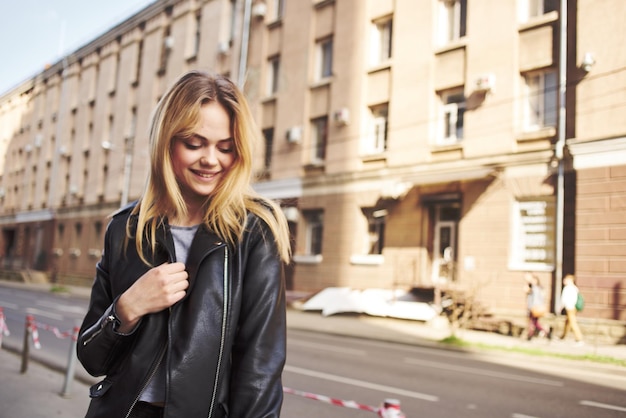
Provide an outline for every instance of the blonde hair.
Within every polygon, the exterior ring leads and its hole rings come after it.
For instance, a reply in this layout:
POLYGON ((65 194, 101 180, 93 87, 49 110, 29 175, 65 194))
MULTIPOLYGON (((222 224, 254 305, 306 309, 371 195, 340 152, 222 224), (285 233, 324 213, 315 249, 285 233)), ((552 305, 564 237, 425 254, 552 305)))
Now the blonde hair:
MULTIPOLYGON (((289 232, 287 222, 281 209, 276 203, 257 194, 251 186, 253 144, 259 139, 259 133, 245 98, 239 89, 228 78, 199 71, 191 71, 182 75, 161 98, 152 115, 149 132, 151 165, 144 192, 132 212, 138 219, 135 233, 137 250, 143 261, 150 265, 144 254, 144 236, 153 254, 156 246, 156 230, 166 217, 181 217, 187 215, 187 208, 173 170, 171 158, 171 145, 174 138, 182 138, 192 135, 199 118, 201 106, 215 101, 222 105, 230 117, 231 131, 234 143, 235 159, 227 174, 205 202, 203 223, 223 240, 234 246, 243 235, 248 211, 255 214, 268 225, 277 244, 279 255, 284 262, 288 262, 290 257, 289 232)), ((130 238, 132 228, 129 220, 126 232, 130 238)))

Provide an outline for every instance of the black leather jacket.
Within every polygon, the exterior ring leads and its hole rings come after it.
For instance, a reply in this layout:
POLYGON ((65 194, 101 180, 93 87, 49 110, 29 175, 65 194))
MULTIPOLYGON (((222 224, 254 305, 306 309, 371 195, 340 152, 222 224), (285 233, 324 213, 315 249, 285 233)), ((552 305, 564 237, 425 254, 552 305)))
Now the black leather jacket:
MULTIPOLYGON (((235 249, 225 244, 205 227, 199 227, 188 255, 187 264, 190 285, 185 298, 170 308, 158 313, 144 316, 131 334, 122 334, 116 331, 118 323, 115 312, 115 303, 118 297, 149 269, 139 258, 132 239, 125 245, 126 222, 131 213, 129 207, 116 214, 107 227, 103 256, 97 266, 89 308, 80 331, 77 347, 78 358, 90 375, 106 377, 90 389, 91 402, 86 417, 125 418, 159 363, 164 361, 167 372, 165 417, 179 418, 212 417, 279 417, 283 396, 281 375, 286 355, 286 324, 283 267, 270 231, 266 224, 254 215, 248 215, 246 233, 235 249)), ((166 223, 158 230, 156 254, 148 258, 155 265, 175 260, 172 236, 166 223)))

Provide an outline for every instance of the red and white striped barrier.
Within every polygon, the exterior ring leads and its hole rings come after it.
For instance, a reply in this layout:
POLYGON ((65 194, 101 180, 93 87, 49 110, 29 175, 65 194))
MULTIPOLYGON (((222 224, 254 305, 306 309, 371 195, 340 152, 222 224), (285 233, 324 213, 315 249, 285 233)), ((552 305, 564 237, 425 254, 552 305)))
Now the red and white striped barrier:
POLYGON ((376 413, 382 418, 406 418, 405 414, 400 409, 400 402, 395 399, 386 399, 380 407, 376 407, 367 405, 360 404, 354 401, 349 401, 333 398, 327 396, 315 394, 290 388, 284 387, 283 392, 296 395, 310 399, 317 400, 337 406, 368 411, 376 413))
POLYGON ((10 334, 5 318, 4 314, 3 309, 4 308, 0 307, 0 348, 2 345, 2 340, 4 336, 9 336, 10 334))
POLYGON ((70 330, 62 332, 59 328, 46 324, 36 322, 33 315, 27 315, 27 326, 31 333, 34 347, 37 349, 41 349, 41 342, 40 344, 38 329, 41 329, 53 332, 53 333, 58 339, 63 339, 71 337, 73 341, 77 341, 79 329, 77 326, 70 330))
POLYGON ((74 327, 72 330, 68 330, 63 332, 58 328, 48 325, 37 322, 36 321, 35 326, 41 329, 53 332, 56 337, 60 339, 71 338, 76 341, 79 329, 78 327, 74 327))

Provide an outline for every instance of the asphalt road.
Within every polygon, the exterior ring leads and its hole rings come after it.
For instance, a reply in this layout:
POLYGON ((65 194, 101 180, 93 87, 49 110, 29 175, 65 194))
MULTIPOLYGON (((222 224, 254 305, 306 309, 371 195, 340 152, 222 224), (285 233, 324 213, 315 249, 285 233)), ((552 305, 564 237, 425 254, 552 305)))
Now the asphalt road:
MULTIPOLYGON (((577 418, 626 416, 626 388, 622 379, 613 381, 605 375, 603 379, 595 373, 577 367, 576 363, 523 356, 499 355, 479 355, 461 352, 295 331, 289 331, 288 360, 284 375, 284 383, 287 387, 345 401, 352 400, 359 404, 377 406, 386 398, 400 399, 402 411, 409 417, 510 417, 514 418, 537 417, 560 417, 577 418)), ((371 412, 356 410, 297 395, 286 394, 284 416, 309 418, 322 416, 343 417, 374 416, 371 412)))
MULTIPOLYGON (((365 409, 379 407, 386 398, 398 399, 406 417, 487 417, 536 418, 559 417, 626 417, 626 383, 622 377, 586 368, 583 363, 547 358, 488 352, 483 353, 454 351, 437 348, 337 336, 320 333, 290 329, 288 333, 288 356, 283 382, 286 390, 282 417, 312 418, 327 417, 376 417, 375 413, 365 409)), ((11 334, 4 341, 21 348, 26 313, 34 315, 37 322, 65 331, 81 320, 87 306, 87 299, 0 286, 0 300, 11 334)), ((58 338, 52 331, 40 329, 39 334, 42 347, 36 355, 55 359, 60 365, 68 361, 69 339, 58 338)))

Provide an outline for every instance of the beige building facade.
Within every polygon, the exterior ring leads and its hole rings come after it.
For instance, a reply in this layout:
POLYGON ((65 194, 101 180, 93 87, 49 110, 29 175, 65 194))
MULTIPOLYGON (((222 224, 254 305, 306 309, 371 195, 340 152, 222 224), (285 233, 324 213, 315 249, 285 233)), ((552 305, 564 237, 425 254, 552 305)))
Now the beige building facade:
POLYGON ((427 289, 452 287, 466 289, 495 312, 524 312, 523 272, 536 271, 557 311, 561 276, 574 272, 588 303, 583 316, 626 321, 626 119, 620 117, 626 103, 626 54, 619 41, 624 30, 618 18, 626 14, 626 4, 619 0, 569 0, 566 14, 557 0, 482 1, 460 0, 162 0, 154 3, 0 98, 0 215, 2 268, 43 270, 59 281, 89 283, 100 252, 108 213, 140 196, 147 170, 147 123, 152 109, 169 83, 186 69, 202 69, 227 74, 243 86, 265 140, 257 151, 255 189, 280 202, 289 220, 294 240, 294 258, 288 270, 288 287, 313 292, 327 287, 427 289))

